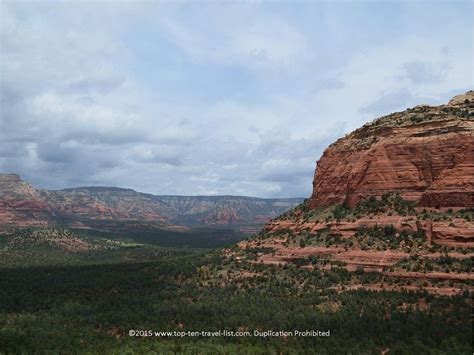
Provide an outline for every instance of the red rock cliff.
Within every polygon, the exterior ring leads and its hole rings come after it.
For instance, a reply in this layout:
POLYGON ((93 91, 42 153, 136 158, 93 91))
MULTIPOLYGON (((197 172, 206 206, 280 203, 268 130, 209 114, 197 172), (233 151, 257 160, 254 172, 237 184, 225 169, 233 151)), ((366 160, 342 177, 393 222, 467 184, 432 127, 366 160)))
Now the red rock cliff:
POLYGON ((318 162, 313 183, 313 191, 310 201, 310 208, 317 208, 346 202, 352 208, 362 199, 369 196, 379 196, 389 191, 399 191, 405 199, 417 201, 421 206, 434 207, 474 207, 474 92, 470 91, 464 95, 456 96, 446 105, 436 107, 428 106, 420 106, 380 118, 347 135, 328 147, 318 162))

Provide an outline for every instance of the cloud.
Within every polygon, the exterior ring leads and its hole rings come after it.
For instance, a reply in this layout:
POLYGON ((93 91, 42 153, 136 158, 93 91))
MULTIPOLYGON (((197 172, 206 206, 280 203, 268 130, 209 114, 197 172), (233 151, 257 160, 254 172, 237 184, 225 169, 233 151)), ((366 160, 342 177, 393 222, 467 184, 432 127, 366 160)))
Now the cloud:
POLYGON ((17 172, 36 185, 48 188, 60 188, 81 185, 113 185, 161 194, 238 194, 268 197, 309 195, 316 161, 331 142, 376 116, 421 103, 441 103, 472 85, 472 47, 465 44, 473 42, 465 9, 442 11, 436 3, 431 10, 413 11, 418 5, 404 4, 376 5, 376 11, 393 13, 384 29, 374 28, 372 9, 363 3, 344 5, 299 3, 289 8, 280 3, 186 4, 127 2, 110 4, 106 2, 30 3, 3 1, 0 5, 0 171, 17 172), (444 28, 427 26, 441 20, 444 28), (399 21, 406 24, 393 31, 399 21))
MULTIPOLYGON (((472 34, 464 33, 465 38, 456 34, 454 37, 430 39, 411 36, 406 37, 355 54, 349 63, 340 70, 340 77, 344 78, 345 86, 339 90, 335 90, 348 107, 356 108, 348 128, 353 129, 367 121, 379 116, 420 104, 440 104, 445 103, 452 97, 453 93, 462 93, 472 86, 472 78, 465 74, 471 72, 472 54, 469 47, 464 46, 466 39, 472 40, 472 34), (417 76, 413 73, 414 67, 422 68, 417 76)), ((330 100, 333 92, 321 94, 324 100, 330 100)))
POLYGON ((449 65, 446 63, 435 65, 428 63, 420 61, 414 61, 403 64, 403 68, 407 79, 416 84, 425 83, 437 83, 441 82, 443 77, 449 69, 449 65))
POLYGON ((305 36, 296 29, 278 17, 262 13, 255 6, 230 6, 221 9, 225 11, 230 7, 234 10, 232 16, 222 16, 212 11, 196 11, 195 16, 200 20, 197 26, 195 21, 190 22, 188 18, 170 17, 164 18, 161 22, 161 26, 164 30, 168 39, 196 61, 243 65, 255 70, 281 70, 290 69, 309 58, 311 54, 305 36))

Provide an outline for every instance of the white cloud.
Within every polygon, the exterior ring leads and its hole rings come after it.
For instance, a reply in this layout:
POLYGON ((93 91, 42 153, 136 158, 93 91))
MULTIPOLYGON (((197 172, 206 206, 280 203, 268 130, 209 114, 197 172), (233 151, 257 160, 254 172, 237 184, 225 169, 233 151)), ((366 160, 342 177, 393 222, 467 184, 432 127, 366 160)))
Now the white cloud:
MULTIPOLYGON (((472 86, 472 45, 472 34, 450 30, 445 36, 421 37, 413 35, 394 38, 382 45, 368 41, 353 49, 338 50, 343 41, 336 37, 337 46, 331 47, 331 38, 324 38, 325 22, 298 23, 290 20, 285 12, 265 11, 263 5, 236 5, 176 6, 172 4, 124 4, 109 6, 100 3, 48 4, 19 4, 0 2, 0 47, 2 54, 0 65, 0 170, 19 172, 34 183, 53 188, 91 184, 123 186, 156 193, 183 194, 239 194, 265 196, 306 196, 310 194, 315 161, 330 142, 375 116, 426 100, 432 103, 447 101, 452 92, 472 86), (180 93, 199 75, 205 76, 190 97, 180 93), (231 94, 222 99, 220 82, 225 82, 231 94), (144 53, 132 45, 143 40, 146 44, 144 53), (175 77, 167 72, 170 61, 179 74, 175 77), (240 94, 232 95, 234 81, 240 83, 240 94), (182 78, 176 89, 168 78, 182 78), (147 61, 153 63, 144 70, 140 65, 147 61), (205 92, 208 98, 200 100, 199 91, 205 92)), ((337 27, 337 18, 328 13, 325 17, 332 18, 331 33, 349 36, 344 26, 337 27)), ((373 33, 363 33, 358 40, 373 33)))
POLYGON ((447 102, 454 93, 459 93, 473 87, 472 75, 469 75, 472 59, 469 46, 465 46, 465 39, 461 37, 454 41, 450 38, 440 38, 433 40, 412 36, 387 43, 382 46, 373 47, 353 56, 347 65, 340 70, 340 78, 346 83, 341 89, 318 92, 318 102, 325 107, 328 112, 345 116, 348 120, 347 130, 351 130, 376 117, 423 103, 432 104, 439 104, 447 102), (417 73, 418 78, 408 68, 412 67, 414 62, 425 71, 417 73))
POLYGON ((178 46, 190 56, 198 61, 208 61, 242 65, 256 71, 263 70, 267 71, 278 70, 292 70, 300 64, 310 59, 312 54, 304 35, 277 17, 260 13, 254 14, 255 8, 239 8, 229 16, 202 18, 201 26, 196 26, 194 22, 172 18, 163 18, 161 24, 174 45, 178 46))

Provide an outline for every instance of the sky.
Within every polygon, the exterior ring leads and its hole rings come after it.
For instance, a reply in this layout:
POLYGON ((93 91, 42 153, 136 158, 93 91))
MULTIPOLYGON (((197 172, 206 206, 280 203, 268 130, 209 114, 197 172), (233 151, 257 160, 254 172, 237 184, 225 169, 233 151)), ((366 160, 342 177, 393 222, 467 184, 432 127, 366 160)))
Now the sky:
POLYGON ((91 185, 124 187, 155 194, 208 195, 226 194, 265 197, 308 197, 311 193, 314 168, 325 148, 336 139, 376 117, 417 105, 446 103, 453 96, 473 88, 474 38, 473 1, 275 1, 215 2, 193 1, 36 1, 32 2, 0 0, 0 172, 15 172, 37 187, 52 189, 91 185))

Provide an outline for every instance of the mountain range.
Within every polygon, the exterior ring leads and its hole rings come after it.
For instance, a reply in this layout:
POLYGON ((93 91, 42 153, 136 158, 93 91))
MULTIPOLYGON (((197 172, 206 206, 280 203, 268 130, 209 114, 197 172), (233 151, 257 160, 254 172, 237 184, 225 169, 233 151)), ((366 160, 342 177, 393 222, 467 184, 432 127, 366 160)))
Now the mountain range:
POLYGON ((116 187, 80 187, 61 190, 51 190, 37 189, 21 179, 18 174, 0 174, 0 225, 21 227, 30 226, 49 226, 60 225, 68 227, 82 228, 95 227, 116 222, 141 223, 151 226, 175 229, 200 226, 239 226, 244 231, 253 231, 269 220, 298 205, 304 199, 300 198, 265 199, 239 196, 159 196, 116 187))

